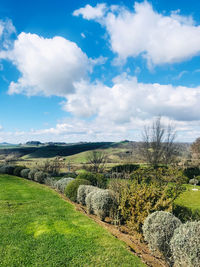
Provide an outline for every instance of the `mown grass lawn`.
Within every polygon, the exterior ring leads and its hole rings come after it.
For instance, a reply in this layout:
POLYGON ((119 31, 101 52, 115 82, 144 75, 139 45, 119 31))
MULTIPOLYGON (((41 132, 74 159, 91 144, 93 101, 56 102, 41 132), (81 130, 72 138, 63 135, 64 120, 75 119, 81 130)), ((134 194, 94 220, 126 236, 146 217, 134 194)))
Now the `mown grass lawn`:
POLYGON ((193 211, 198 210, 200 211, 200 186, 186 185, 186 191, 181 194, 175 202, 175 203, 185 207, 188 208, 189 208, 193 211), (191 189, 195 188, 199 190, 198 191, 194 191, 191 189))
POLYGON ((87 217, 75 210, 73 205, 65 201, 54 191, 46 187, 24 179, 7 175, 0 175, 0 266, 12 267, 31 266, 122 266, 145 266, 139 259, 128 251, 125 244, 114 237, 104 229, 87 217))

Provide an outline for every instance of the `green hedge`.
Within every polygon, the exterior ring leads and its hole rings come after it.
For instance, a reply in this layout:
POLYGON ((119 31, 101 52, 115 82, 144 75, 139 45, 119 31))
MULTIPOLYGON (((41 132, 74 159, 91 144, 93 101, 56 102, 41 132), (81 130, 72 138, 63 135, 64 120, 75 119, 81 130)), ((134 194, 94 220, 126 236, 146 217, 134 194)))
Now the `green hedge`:
POLYGON ((82 179, 74 179, 73 181, 69 182, 65 189, 65 195, 71 200, 75 202, 77 201, 77 195, 78 187, 81 185, 91 185, 91 184, 88 180, 82 179))

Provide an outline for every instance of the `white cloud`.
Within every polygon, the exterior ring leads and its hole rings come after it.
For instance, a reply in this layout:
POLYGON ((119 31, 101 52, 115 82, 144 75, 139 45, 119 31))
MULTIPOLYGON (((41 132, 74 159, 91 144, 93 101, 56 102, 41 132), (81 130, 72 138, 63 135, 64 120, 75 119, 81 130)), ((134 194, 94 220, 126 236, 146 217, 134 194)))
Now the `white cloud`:
MULTIPOLYGON (((96 141, 119 141, 127 139, 132 140, 140 141, 142 137, 141 132, 146 124, 152 123, 152 119, 139 119, 135 118, 128 122, 123 125, 118 125, 112 122, 102 120, 101 118, 97 118, 91 121, 76 119, 78 118, 68 118, 52 127, 38 130, 32 129, 25 131, 8 132, 4 131, 0 131, 0 142, 17 143, 23 143, 32 140, 39 140, 43 142, 52 141, 69 142, 89 141, 87 142, 96 141)), ((176 126, 177 132, 178 130, 177 141, 193 142, 199 136, 200 128, 200 120, 196 121, 189 122, 170 120, 164 116, 161 122, 167 125, 169 122, 176 126)))
POLYGON ((90 16, 88 10, 98 10, 99 6, 94 7, 94 8, 88 5, 84 8, 79 9, 74 12, 75 15, 81 15, 87 19, 94 19, 107 29, 110 39, 111 50, 118 55, 118 62, 124 63, 125 60, 129 57, 134 57, 141 55, 147 59, 150 68, 152 64, 157 65, 168 63, 173 63, 183 61, 196 55, 199 55, 200 51, 200 26, 196 26, 191 16, 188 17, 182 16, 177 12, 172 12, 171 15, 166 16, 162 14, 157 13, 147 1, 140 3, 135 3, 134 8, 134 12, 126 9, 126 8, 118 6, 107 8, 107 13, 105 7, 103 12, 98 17, 90 16))
POLYGON ((47 96, 53 95, 64 96, 74 91, 74 83, 86 77, 87 73, 91 68, 90 60, 88 58, 76 44, 61 37, 55 37, 50 39, 46 39, 35 34, 25 33, 21 33, 18 38, 14 43, 14 46, 12 50, 8 50, 1 54, 1 57, 11 60, 20 72, 21 76, 17 82, 11 82, 9 88, 9 94, 22 93, 30 96, 41 94, 47 96))
POLYGON ((199 108, 200 96, 200 87, 191 88, 183 86, 162 85, 157 83, 152 84, 150 83, 144 83, 138 82, 136 77, 130 76, 125 73, 113 79, 113 86, 107 86, 97 81, 95 83, 91 84, 86 81, 81 81, 80 83, 76 83, 76 93, 68 96, 67 101, 64 106, 65 110, 79 117, 89 117, 96 116, 105 121, 114 122, 119 125, 129 122, 133 119, 145 119, 160 115, 168 117, 178 121, 185 121, 200 120, 199 108))
POLYGON ((16 34, 16 30, 11 20, 9 19, 5 20, 0 20, 0 49, 1 47, 0 52, 1 54, 1 50, 10 48, 12 44, 11 38, 13 34, 16 34))
POLYGON ((89 6, 91 5, 87 5, 83 8, 81 8, 79 9, 74 11, 73 14, 75 16, 77 16, 82 15, 84 19, 90 20, 91 19, 95 19, 102 18, 102 15, 103 17, 106 11, 106 9, 107 9, 105 4, 97 4, 97 6, 95 7, 89 6))

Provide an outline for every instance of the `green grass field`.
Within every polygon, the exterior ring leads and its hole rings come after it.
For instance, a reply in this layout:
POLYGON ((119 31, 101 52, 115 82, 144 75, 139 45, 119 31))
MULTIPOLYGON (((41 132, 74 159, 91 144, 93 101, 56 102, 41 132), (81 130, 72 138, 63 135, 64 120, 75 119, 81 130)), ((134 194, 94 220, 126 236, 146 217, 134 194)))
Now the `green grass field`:
POLYGON ((90 219, 74 209, 74 206, 64 200, 54 191, 46 187, 24 179, 7 175, 0 175, 0 266, 12 267, 25 266, 109 266, 145 266, 139 259, 128 251, 125 244, 114 237, 108 232, 90 219))
POLYGON ((192 211, 199 210, 200 212, 200 186, 196 186, 194 187, 198 189, 198 191, 193 191, 194 186, 190 185, 186 185, 186 191, 182 193, 176 201, 176 204, 183 206, 192 210, 192 211))

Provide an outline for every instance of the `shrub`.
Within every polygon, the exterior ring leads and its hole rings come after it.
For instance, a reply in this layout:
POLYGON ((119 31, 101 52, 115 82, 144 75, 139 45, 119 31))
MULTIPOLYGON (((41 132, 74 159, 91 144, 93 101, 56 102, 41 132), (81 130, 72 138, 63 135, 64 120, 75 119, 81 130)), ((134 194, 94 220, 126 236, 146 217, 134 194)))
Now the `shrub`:
POLYGON ((41 171, 39 171, 35 173, 34 178, 35 181, 40 183, 44 183, 45 180, 47 176, 47 174, 41 171))
POLYGON ((178 188, 175 184, 167 185, 163 185, 155 183, 152 183, 148 185, 146 183, 138 184, 137 182, 133 182, 130 186, 122 188, 121 197, 119 203, 119 209, 122 216, 124 220, 130 229, 138 231, 140 233, 142 233, 142 226, 147 216, 151 213, 158 211, 172 211, 174 201, 182 191, 182 187, 178 188))
POLYGON ((98 185, 97 184, 97 178, 95 174, 88 172, 83 172, 85 173, 80 173, 77 177, 77 179, 83 179, 87 180, 94 186, 98 185))
POLYGON ((73 178, 69 178, 71 177, 67 178, 63 178, 59 180, 55 183, 55 188, 61 192, 64 193, 65 188, 69 182, 73 181, 75 179, 73 178))
POLYGON ((30 169, 26 168, 27 169, 22 169, 20 173, 20 176, 27 179, 28 177, 28 175, 30 171, 30 169))
POLYGON ((22 175, 21 174, 21 170, 25 169, 27 167, 21 166, 17 166, 14 168, 13 175, 18 176, 22 175))
POLYGON ((96 187, 96 189, 89 193, 86 198, 85 201, 87 208, 87 212, 90 214, 94 213, 93 209, 92 200, 94 194, 96 194, 99 190, 103 190, 101 189, 96 187))
POLYGON ((88 194, 93 191, 99 188, 89 185, 81 185, 78 187, 77 196, 77 202, 83 205, 86 205, 85 200, 88 194))
POLYGON ((55 188, 55 183, 57 182, 54 178, 50 177, 46 177, 48 178, 45 178, 44 183, 45 184, 53 188, 55 188))
POLYGON ((123 191, 126 187, 128 189, 130 186, 131 182, 130 180, 120 179, 110 179, 108 185, 108 189, 109 189, 115 192, 116 197, 117 197, 118 202, 119 204, 121 197, 122 193, 122 189, 123 191))
POLYGON ((81 185, 88 185, 92 184, 87 180, 83 179, 75 179, 69 183, 68 184, 65 189, 65 195, 71 200, 75 202, 77 201, 77 195, 78 187, 81 185))
POLYGON ((98 189, 93 191, 86 197, 86 203, 88 210, 89 213, 93 213, 97 215, 103 221, 104 221, 106 216, 109 216, 110 212, 110 211, 112 208, 116 203, 116 201, 113 192, 112 192, 109 190, 98 189))
POLYGON ((74 172, 68 172, 67 173, 63 173, 59 174, 62 175, 66 178, 76 178, 77 176, 78 175, 74 172))
POLYGON ((130 180, 124 179, 110 179, 108 185, 108 189, 109 189, 114 192, 117 203, 117 205, 113 207, 112 211, 112 215, 111 216, 115 225, 119 225, 123 223, 124 223, 124 219, 121 213, 120 205, 122 197, 122 193, 125 189, 129 190, 131 182, 130 180))
POLYGON ((178 168, 162 166, 162 167, 153 168, 153 167, 142 167, 135 171, 131 174, 131 180, 133 180, 137 182, 138 183, 144 183, 149 184, 153 182, 157 182, 164 183, 172 182, 181 184, 186 183, 188 182, 188 178, 183 174, 183 171, 178 168))
POLYGON ((119 173, 123 172, 127 172, 130 173, 140 168, 140 165, 136 164, 124 164, 122 165, 117 165, 113 167, 112 166, 111 172, 121 172, 119 173))
POLYGON ((8 174, 12 175, 15 167, 13 166, 7 165, 3 165, 5 166, 0 167, 0 173, 3 174, 8 174))
POLYGON ((199 181, 198 179, 194 178, 192 179, 191 180, 190 178, 189 183, 193 185, 198 185, 199 181))
POLYGON ((107 179, 105 175, 97 173, 96 175, 97 185, 99 188, 106 188, 108 179, 107 179))
POLYGON ((175 231, 170 243, 170 247, 172 252, 174 262, 176 266, 186 267, 195 267, 200 266, 200 222, 186 222, 188 223, 182 225, 178 228, 175 231))
POLYGON ((39 171, 38 169, 31 169, 28 175, 28 179, 33 180, 34 180, 35 173, 39 171))
POLYGON ((170 248, 170 241, 174 233, 175 229, 181 225, 181 221, 172 214, 168 212, 160 211, 156 211, 148 216, 145 220, 142 228, 143 230, 144 239, 147 241, 151 250, 157 250, 161 252, 165 257, 169 259, 171 255, 170 248))

